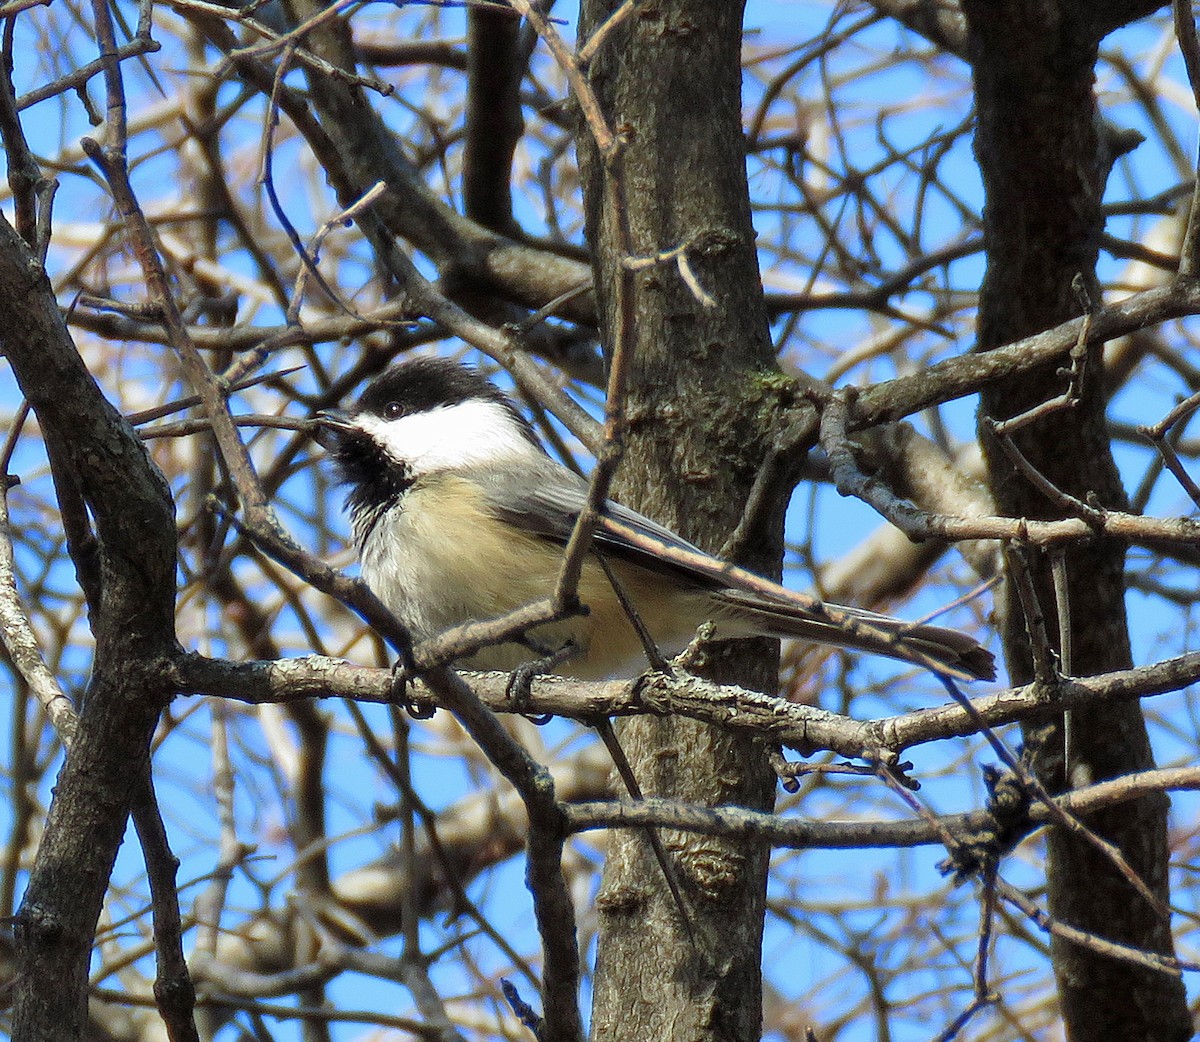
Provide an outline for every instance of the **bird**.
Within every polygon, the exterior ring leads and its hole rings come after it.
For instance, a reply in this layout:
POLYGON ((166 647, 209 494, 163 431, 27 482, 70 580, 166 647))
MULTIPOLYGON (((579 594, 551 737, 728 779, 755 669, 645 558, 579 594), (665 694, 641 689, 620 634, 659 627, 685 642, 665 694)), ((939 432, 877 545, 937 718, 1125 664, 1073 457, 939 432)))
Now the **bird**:
MULTIPOLYGON (((589 481, 552 458, 515 404, 475 367, 433 355, 405 358, 391 364, 367 386, 350 409, 317 412, 318 441, 331 453, 340 482, 347 486, 346 506, 362 579, 418 642, 469 621, 492 619, 552 595, 562 566, 563 550, 588 499, 589 481)), ((969 634, 939 626, 912 623, 855 607, 827 604, 721 562, 657 522, 611 499, 606 502, 576 590, 585 613, 534 628, 521 640, 484 648, 458 663, 466 669, 515 671, 548 654, 558 661, 550 671, 581 680, 636 676, 647 668, 646 648, 624 600, 664 657, 684 649, 705 621, 714 623, 716 639, 766 636, 867 651, 922 666, 954 679, 995 679, 994 656, 969 634)))

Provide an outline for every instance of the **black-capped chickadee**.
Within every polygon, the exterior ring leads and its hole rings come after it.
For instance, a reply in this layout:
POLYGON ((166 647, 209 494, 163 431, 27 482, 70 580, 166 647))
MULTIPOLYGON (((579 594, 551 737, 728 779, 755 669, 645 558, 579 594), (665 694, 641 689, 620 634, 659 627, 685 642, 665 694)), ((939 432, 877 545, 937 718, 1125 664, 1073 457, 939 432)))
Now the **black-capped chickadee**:
MULTIPOLYGON (((552 594, 562 564, 562 550, 587 499, 588 482, 546 455, 531 427, 509 400, 475 370, 446 359, 428 357, 397 362, 371 383, 351 411, 318 413, 323 445, 331 449, 349 493, 346 501, 364 580, 419 642, 465 622, 495 618, 552 594)), ((961 678, 993 679, 993 656, 969 635, 941 627, 913 624, 860 609, 821 604, 761 579, 738 583, 735 570, 722 575, 668 557, 673 549, 727 569, 679 536, 627 507, 608 501, 604 513, 621 531, 598 530, 577 591, 588 614, 533 629, 528 645, 512 643, 484 649, 462 663, 466 668, 511 670, 571 642, 577 653, 555 671, 581 679, 633 675, 645 666, 643 645, 596 553, 603 558, 647 631, 665 656, 683 649, 704 621, 714 621, 718 638, 764 635, 860 649, 927 666, 961 678)))

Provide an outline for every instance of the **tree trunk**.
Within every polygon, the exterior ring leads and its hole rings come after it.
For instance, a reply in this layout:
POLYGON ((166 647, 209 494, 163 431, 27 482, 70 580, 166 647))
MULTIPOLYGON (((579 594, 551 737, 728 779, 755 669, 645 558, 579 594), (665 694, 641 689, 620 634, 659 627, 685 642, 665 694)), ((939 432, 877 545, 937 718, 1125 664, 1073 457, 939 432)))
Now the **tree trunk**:
MULTIPOLYGON (((979 317, 979 344, 983 350, 1053 326, 1081 312, 1075 277, 1096 301, 1095 257, 1103 222, 1101 198, 1109 164, 1092 90, 1100 30, 1084 5, 1007 0, 1000 4, 966 0, 978 112, 976 151, 987 191, 984 222, 988 261, 979 317)), ((1074 1041, 1187 1039, 1192 1033, 1181 980, 1091 952, 1055 937, 1052 952, 1068 1037, 1074 1041)), ((1120 876, 1108 857, 1063 829, 1053 829, 1047 838, 1049 906, 1054 918, 1096 935, 1155 952, 1172 952, 1170 927, 1120 876)), ((1108 440, 1101 354, 1092 350, 1078 406, 1038 420, 1014 436, 1020 451, 1062 491, 1112 508, 1128 509, 1108 440)), ((1061 719, 1024 730, 1038 776, 1053 791, 1154 766, 1139 703, 1131 702, 1071 716, 1069 757, 1061 719)), ((1073 674, 1091 675, 1131 665, 1124 601, 1124 547, 1109 542, 1066 552, 1073 674)), ((1168 899, 1165 795, 1128 803, 1088 819, 1089 827, 1114 843, 1164 905, 1168 899)), ((994 493, 1001 513, 1020 517, 1062 517, 1061 510, 1018 473, 985 425, 981 431, 994 493)), ((1064 391, 1067 378, 1053 365, 983 393, 982 416, 1007 419, 1064 391)), ((1013 582, 1002 596, 1003 636, 1011 679, 1018 684, 1032 680, 1030 645, 1013 582)), ((1058 640, 1049 560, 1033 561, 1034 583, 1051 635, 1058 640)))
MULTIPOLYGON (((634 354, 630 387, 628 449, 617 496, 709 549, 718 549, 737 523, 763 456, 764 435, 755 412, 770 391, 764 378, 773 371, 773 355, 763 303, 749 205, 740 109, 741 5, 720 0, 671 0, 635 11, 606 41, 588 70, 603 113, 626 141, 615 166, 607 166, 584 126, 578 140, 605 344, 622 340, 634 354), (688 265, 717 306, 707 308, 670 261, 629 274, 622 255, 652 256, 686 245, 688 265)), ((599 897, 600 931, 593 1014, 594 1038, 674 1040, 755 1039, 761 1030, 760 955, 769 849, 670 831, 663 836, 686 894, 695 943, 690 942, 642 833, 614 832, 599 897)), ((689 720, 646 718, 624 722, 618 733, 645 793, 702 804, 771 808, 775 783, 760 748, 689 720)), ((713 648, 705 674, 770 690, 777 683, 777 656, 766 642, 713 648)), ((778 574, 782 536, 781 504, 764 523, 749 566, 778 574)), ((584 0, 580 37, 585 40, 610 11, 604 0, 584 0)))

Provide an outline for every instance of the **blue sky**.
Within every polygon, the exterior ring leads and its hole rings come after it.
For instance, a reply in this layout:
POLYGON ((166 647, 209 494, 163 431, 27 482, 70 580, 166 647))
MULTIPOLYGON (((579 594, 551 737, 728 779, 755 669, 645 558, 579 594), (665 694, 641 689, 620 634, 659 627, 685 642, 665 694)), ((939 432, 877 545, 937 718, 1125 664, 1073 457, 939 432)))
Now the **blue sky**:
MULTIPOLYGON (((819 931, 856 933, 858 945, 881 944, 907 913, 905 895, 929 892, 956 909, 955 928, 971 929, 970 887, 951 892, 935 869, 940 851, 925 849, 906 853, 782 854, 774 898, 799 901, 808 911, 805 925, 772 916, 765 949, 769 983, 784 996, 810 993, 814 1013, 827 1022, 864 997, 866 981, 831 957, 819 931), (835 903, 870 894, 875 900, 849 915, 827 911, 835 903)), ((826 86, 835 82, 847 133, 847 152, 830 147, 833 159, 867 170, 892 150, 913 147, 937 128, 950 129, 970 117, 969 83, 955 59, 940 59, 935 65, 901 64, 885 76, 857 77, 894 44, 898 31, 885 23, 802 74, 800 89, 815 134, 821 130, 826 86)), ((213 868, 215 825, 204 785, 210 784, 210 712, 202 707, 165 742, 155 761, 183 880, 198 878, 213 868)), ((330 834, 347 833, 329 852, 336 873, 355 868, 389 848, 398 838, 394 824, 361 833, 373 804, 388 805, 396 794, 365 762, 359 741, 340 715, 330 751, 330 834)), ((271 877, 290 857, 282 831, 286 805, 279 778, 261 767, 270 750, 260 717, 238 712, 229 723, 239 778, 236 805, 239 833, 261 850, 251 870, 259 879, 271 877)), ((763 259, 764 279, 771 291, 806 286, 810 271, 796 260, 820 252, 820 230, 777 209, 791 191, 776 154, 751 159, 750 180, 760 234, 768 240, 786 222, 793 255, 763 259)), ((810 543, 817 560, 832 560, 858 544, 880 521, 869 508, 828 491, 801 489, 792 506, 788 535, 793 544, 810 543)), ((968 810, 982 801, 975 748, 945 742, 913 751, 917 774, 930 780, 922 795, 936 811, 968 810), (948 763, 958 765, 952 778, 939 776, 948 763)), ((840 350, 879 329, 880 321, 846 309, 807 313, 785 359, 822 376, 839 361, 840 350)), ((762 0, 747 6, 748 47, 802 42, 815 36, 832 16, 826 4, 762 0)), ((519 950, 533 950, 532 919, 518 858, 472 885, 472 892, 519 950)), ((432 807, 449 806, 481 782, 445 752, 445 735, 418 730, 417 786, 432 807)), ((1129 599, 1138 662, 1159 656, 1193 639, 1178 615, 1136 592, 1129 599)), ((1110 187, 1111 201, 1165 188, 1180 176, 1168 151, 1155 136, 1119 167, 1110 187)), ((923 246, 952 241, 962 226, 952 201, 935 190, 920 195, 915 179, 898 175, 884 187, 900 213, 923 202, 923 246)), ((92 130, 80 105, 69 101, 39 105, 25 122, 35 151, 56 154, 92 130)), ((151 130, 134 138, 135 185, 148 202, 177 200, 183 193, 169 155, 155 153, 163 138, 151 130)), ((1116 397, 1112 415, 1136 423, 1160 417, 1184 386, 1161 366, 1116 397)), ((131 349, 126 365, 96 374, 107 391, 130 410, 139 407, 137 379, 156 386, 171 371, 154 350, 131 349)), ((62 171, 55 218, 62 228, 98 219, 105 206, 85 164, 62 171)), ((288 215, 306 235, 328 215, 302 181, 285 173, 304 159, 293 142, 283 141, 275 162, 288 215)), ((800 808, 805 815, 838 817, 856 813, 856 799, 869 799, 872 812, 908 815, 899 802, 855 784, 821 786, 800 808)), ((400 1012, 409 1004, 402 990, 349 975, 330 988, 337 1005, 400 1012)), ((919 678, 887 688, 887 697, 859 696, 851 705, 856 716, 874 715, 942 701, 936 685, 919 678)), ((966 134, 942 162, 955 191, 977 211, 981 190, 966 134)), ((1145 113, 1125 97, 1114 67, 1102 63, 1097 82, 1109 116, 1132 126, 1145 124, 1145 113)), ((970 315, 963 312, 944 335, 931 331, 919 340, 919 352, 930 360, 956 353, 971 345, 970 315)), ((1160 29, 1141 26, 1110 42, 1146 66, 1165 54, 1160 29)), ((330 494, 326 485, 302 473, 280 496, 297 507, 281 513, 302 539, 305 498, 330 494)), ((429 7, 372 5, 358 17, 387 30, 433 16, 429 7)), ((261 127, 239 116, 227 135, 233 164, 253 164, 261 127)), ((13 497, 29 545, 55 538, 54 519, 33 516, 33 498, 13 497)), ((975 402, 965 401, 943 408, 940 418, 954 440, 972 438, 975 402)), ((141 901, 141 855, 132 836, 119 857, 117 883, 134 886, 133 906, 141 901)), ((895 1023, 897 1042, 930 1037, 930 998, 895 1023)), ((984 261, 977 255, 952 262, 938 287, 975 288, 984 261)), ((1194 116, 1182 99, 1169 97, 1162 110, 1192 154, 1195 147, 1194 116)), ((36 445, 28 443, 14 464, 32 492, 47 487, 36 445)), ((1149 450, 1121 445, 1118 456, 1128 485, 1135 487, 1150 458, 1149 450)), ((851 369, 843 381, 861 383, 895 375, 895 362, 882 357, 851 369)), ((1164 482, 1148 509, 1170 514, 1190 509, 1180 491, 1164 482)), ((884 271, 904 263, 904 244, 882 233, 874 244, 884 271)), ((1165 727, 1155 730, 1163 761, 1187 756, 1192 746, 1165 727)), ((1035 965, 1026 948, 1005 940, 1001 965, 1018 974, 1035 965)), ((914 618, 937 607, 949 587, 944 585, 896 609, 914 618)), ((859 665, 845 686, 860 691, 890 673, 888 665, 859 665)), ((128 83, 135 107, 154 102, 153 86, 131 64, 128 83)), ((1006 868, 1015 882, 1035 883, 1037 859, 1022 852, 1006 868)), ((487 974, 504 961, 488 943, 473 939, 469 950, 487 974)), ((436 969, 437 982, 451 992, 471 985, 449 961, 436 969)), ((447 941, 461 926, 430 922, 423 927, 430 948, 447 941)), ((541 232, 536 193, 520 194, 520 218, 541 232)), ((231 901, 253 907, 258 896, 249 877, 236 879, 231 901)), ((88 647, 80 642, 62 668, 76 679, 87 667, 88 647)), ((1126 218, 1112 222, 1113 234, 1139 236, 1151 218, 1126 218)), ((1166 716, 1191 712, 1183 696, 1171 696, 1150 707, 1166 716)), ((970 970, 961 969, 959 991, 945 1000, 946 1022, 961 1008, 970 970)), ((574 739, 578 729, 557 723, 541 737, 549 745, 574 739)), ((308 651, 293 619, 281 625, 290 652, 308 651)), ((79 254, 70 244, 51 254, 51 268, 60 274, 79 254)), ((746 77, 746 112, 753 111, 763 86, 757 72, 746 77)), ((44 81, 48 71, 32 61, 15 72, 28 85, 44 81)), ((1175 798, 1177 821, 1191 820, 1198 810, 1194 799, 1175 798)), ((61 22, 62 41, 87 53, 78 28, 61 22)), ((909 294, 905 308, 927 308, 937 296, 935 290, 909 294)), ((771 108, 769 130, 786 129, 794 111, 771 108)), ((116 270, 114 292, 136 292, 138 278, 116 270)), ((176 52, 160 65, 181 76, 188 58, 176 52)), ((366 706, 367 717, 386 735, 389 726, 382 710, 366 706)), ((338 1040, 359 1037, 361 1027, 344 1024, 333 1029, 338 1040)), ((0 408, 15 409, 11 382, 0 387, 0 408)), ((250 261, 233 253, 225 260, 232 270, 251 271, 250 261)), ((65 564, 53 581, 69 591, 73 579, 65 564)), ((270 324, 281 316, 262 306, 253 321, 270 324)), ((273 1024, 280 1040, 295 1037, 293 1025, 273 1024)), ((1105 273, 1124 271, 1127 262, 1105 258, 1105 273)), ((575 16, 566 5, 558 10, 568 34, 575 16)), ((823 268, 820 287, 837 288, 835 277, 823 268)), ((1183 586, 1197 580, 1191 571, 1170 576, 1183 586)), ((398 128, 406 127, 403 108, 389 109, 398 128)), ((790 581, 809 583, 795 559, 790 581)), ((31 34, 18 53, 33 55, 37 41, 31 34)), ((326 360, 340 364, 347 359, 331 345, 326 360)), ((441 14, 453 34, 458 11, 441 14)), ((217 655, 225 651, 218 639, 202 648, 217 655)), ((192 713, 191 701, 180 701, 174 713, 192 713)), ((373 272, 364 257, 360 276, 365 283, 373 272)), ((272 363, 289 366, 296 358, 284 354, 272 363)), ((931 964, 951 958, 939 948, 931 964)), ((841 1039, 870 1038, 850 1030, 841 1039)))

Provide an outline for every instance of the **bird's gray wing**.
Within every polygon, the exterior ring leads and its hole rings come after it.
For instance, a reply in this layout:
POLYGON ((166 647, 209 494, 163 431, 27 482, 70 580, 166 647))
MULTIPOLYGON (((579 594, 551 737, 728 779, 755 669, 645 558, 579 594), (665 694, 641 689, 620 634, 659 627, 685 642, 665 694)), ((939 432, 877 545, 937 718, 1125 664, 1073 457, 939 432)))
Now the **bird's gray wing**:
MULTIPOLYGON (((612 528, 599 527, 594 537, 597 550, 700 591, 711 591, 714 603, 752 626, 755 632, 865 650, 944 671, 963 678, 994 679, 994 656, 967 634, 937 626, 914 624, 861 609, 823 603, 816 598, 789 590, 712 557, 668 529, 633 510, 609 500, 604 516, 628 530, 627 534, 612 528), (694 558, 694 562, 665 558, 654 550, 655 544, 694 558)), ((524 459, 478 471, 471 479, 483 490, 487 510, 515 527, 559 543, 566 543, 587 500, 588 482, 548 458, 541 460, 524 459)))
MULTIPOLYGON (((483 491, 486 506, 490 513, 516 528, 561 544, 566 544, 587 501, 589 482, 548 458, 544 460, 521 460, 498 466, 493 464, 471 477, 483 491)), ((680 562, 664 560, 649 548, 639 545, 620 533, 600 528, 595 532, 594 545, 601 554, 637 565, 648 570, 683 582, 699 590, 719 590, 725 584, 711 575, 680 562)), ((630 508, 608 500, 603 514, 650 541, 691 554, 710 556, 677 534, 630 508)))

